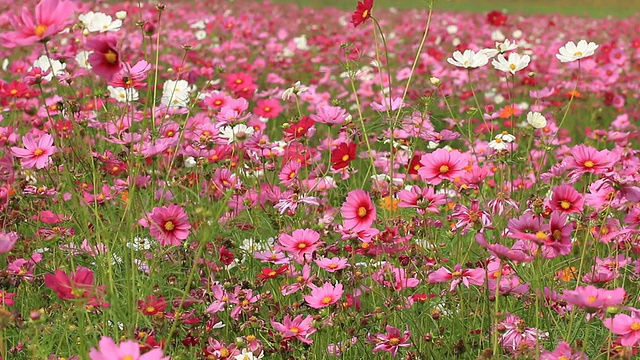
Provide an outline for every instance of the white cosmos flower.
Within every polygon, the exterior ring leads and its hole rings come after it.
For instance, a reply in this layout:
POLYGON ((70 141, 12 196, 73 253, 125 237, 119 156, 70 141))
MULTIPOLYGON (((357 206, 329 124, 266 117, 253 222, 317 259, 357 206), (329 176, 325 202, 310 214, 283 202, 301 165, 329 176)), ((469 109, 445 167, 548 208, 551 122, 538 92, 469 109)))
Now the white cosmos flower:
POLYGON ((185 80, 180 80, 176 81, 172 80, 167 80, 163 86, 163 94, 161 100, 161 104, 165 105, 169 107, 186 107, 189 101, 189 97, 191 90, 187 81, 185 80))
POLYGON ((492 61, 492 64, 497 70, 509 73, 514 74, 518 71, 523 69, 528 66, 530 60, 530 56, 526 55, 521 56, 516 53, 511 53, 506 60, 503 54, 499 54, 497 58, 492 61))
POLYGON ((508 39, 506 39, 502 42, 495 42, 495 48, 487 48, 480 51, 481 53, 485 54, 488 58, 492 58, 499 54, 501 54, 515 49, 519 46, 514 42, 512 42, 508 39))
POLYGON ((33 66, 41 68, 43 71, 47 71, 52 67, 51 72, 44 77, 47 81, 51 81, 52 77, 62 75, 65 73, 66 64, 54 59, 49 59, 46 55, 42 55, 34 62, 33 66))
POLYGON ((309 89, 305 86, 303 84, 302 86, 300 81, 297 81, 293 86, 285 90, 282 94, 282 99, 286 101, 287 100, 288 100, 293 96, 300 94, 307 91, 309 89))
POLYGON ((79 19, 85 27, 89 32, 114 32, 119 30, 122 25, 122 20, 119 19, 113 20, 111 16, 100 12, 89 12, 85 14, 79 15, 79 19))
POLYGON ((515 136, 512 135, 507 133, 508 132, 503 132, 503 133, 496 135, 494 139, 489 143, 489 147, 492 149, 497 151, 508 150, 508 143, 512 143, 515 139, 515 136))
POLYGON ((541 113, 537 112, 529 112, 527 115, 527 121, 532 127, 536 129, 540 129, 546 127, 547 123, 546 119, 541 113))
POLYGON ((114 87, 109 85, 108 90, 110 94, 110 97, 121 103, 136 101, 139 99, 139 93, 133 88, 126 89, 121 87, 114 87))
POLYGON ((88 56, 93 52, 85 51, 80 51, 75 57, 75 59, 79 66, 82 68, 89 70, 92 68, 89 62, 88 61, 88 56))
POLYGON ((556 54, 556 57, 562 62, 570 62, 581 59, 587 57, 592 56, 599 45, 594 42, 589 42, 588 44, 586 40, 580 40, 577 45, 574 42, 570 41, 559 49, 559 54, 556 54))
POLYGON ((471 50, 465 50, 463 54, 459 51, 455 51, 453 54, 453 58, 448 58, 447 61, 451 64, 458 67, 467 68, 477 68, 486 65, 488 62, 488 57, 481 52, 476 53, 471 50))
POLYGON ((219 137, 227 140, 228 144, 231 144, 237 141, 243 141, 249 138, 254 132, 254 127, 249 127, 244 124, 238 124, 233 126, 226 125, 220 128, 220 132, 219 137))

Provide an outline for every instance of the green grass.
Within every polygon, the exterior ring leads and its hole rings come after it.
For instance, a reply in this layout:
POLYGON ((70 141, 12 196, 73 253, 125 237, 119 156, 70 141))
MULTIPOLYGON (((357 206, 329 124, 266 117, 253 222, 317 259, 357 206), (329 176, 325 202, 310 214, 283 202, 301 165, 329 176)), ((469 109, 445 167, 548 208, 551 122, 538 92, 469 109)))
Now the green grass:
MULTIPOLYGON (((556 13, 568 15, 574 15, 598 17, 614 16, 619 17, 637 16, 640 11, 640 5, 631 5, 632 1, 624 0, 587 0, 581 1, 578 7, 573 0, 481 0, 435 0, 435 8, 439 10, 479 12, 487 12, 495 9, 506 11, 513 14, 517 13, 524 14, 547 14, 556 13)), ((302 6, 325 7, 331 6, 347 10, 355 7, 357 0, 273 0, 277 2, 293 2, 302 6)), ((417 8, 428 8, 429 0, 375 0, 376 7, 417 8)))

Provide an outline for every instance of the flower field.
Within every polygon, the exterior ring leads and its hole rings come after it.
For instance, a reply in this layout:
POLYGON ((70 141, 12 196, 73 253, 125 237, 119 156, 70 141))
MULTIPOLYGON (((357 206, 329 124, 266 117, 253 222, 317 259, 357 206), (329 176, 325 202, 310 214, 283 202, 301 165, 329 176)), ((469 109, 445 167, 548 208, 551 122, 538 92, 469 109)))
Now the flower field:
POLYGON ((95 4, 66 0, 41 0, 18 8, 7 3, 0 17, 1 58, 0 104, 0 359, 152 360, 165 359, 633 359, 640 347, 640 148, 638 139, 640 78, 640 23, 637 17, 601 19, 554 15, 518 15, 495 10, 472 14, 441 11, 428 4, 422 9, 400 10, 377 7, 373 0, 354 1, 348 10, 245 1, 95 4))

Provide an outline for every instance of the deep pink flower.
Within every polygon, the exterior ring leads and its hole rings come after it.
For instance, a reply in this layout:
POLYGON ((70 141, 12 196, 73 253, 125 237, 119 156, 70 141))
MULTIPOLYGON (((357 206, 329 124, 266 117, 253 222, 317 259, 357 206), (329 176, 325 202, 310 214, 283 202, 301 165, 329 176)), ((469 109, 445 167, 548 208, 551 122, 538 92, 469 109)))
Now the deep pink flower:
POLYGON ((21 163, 24 168, 30 169, 34 167, 37 169, 41 169, 49 165, 51 161, 50 156, 56 152, 56 148, 53 144, 53 138, 50 134, 43 133, 38 137, 33 135, 32 133, 28 133, 22 138, 25 149, 17 147, 11 147, 12 153, 17 157, 22 158, 21 163))
POLYGON ((428 282, 431 284, 451 281, 450 292, 454 292, 459 283, 463 283, 468 288, 470 284, 481 285, 484 283, 486 274, 485 270, 480 268, 474 269, 461 269, 461 264, 456 264, 452 272, 443 267, 428 275, 428 282))
POLYGON ((15 30, 1 35, 3 45, 10 48, 18 46, 23 46, 30 45, 36 42, 47 42, 50 37, 60 32, 72 22, 68 20, 74 11, 75 4, 69 1, 49 0, 43 0, 35 7, 35 14, 30 13, 26 7, 22 7, 22 16, 9 15, 9 21, 15 30))
POLYGON ((171 245, 178 245, 189 236, 189 230, 191 226, 188 220, 188 217, 183 208, 174 204, 172 204, 167 207, 155 207, 149 217, 150 221, 150 235, 154 237, 162 246, 171 245))
POLYGON ((140 352, 140 344, 131 340, 124 341, 117 345, 112 338, 103 336, 99 342, 98 349, 92 348, 89 353, 89 359, 94 360, 170 360, 169 356, 164 357, 162 349, 158 348, 153 349, 146 353, 141 355, 140 352))
POLYGON ((412 346, 412 344, 408 341, 411 334, 408 329, 403 332, 393 326, 387 325, 385 329, 387 333, 379 333, 375 335, 369 335, 368 338, 369 342, 375 345, 373 353, 380 351, 390 352, 395 357, 399 349, 399 348, 412 346))
POLYGON ((91 64, 93 72, 109 81, 122 70, 122 63, 117 48, 117 38, 112 35, 103 35, 98 37, 90 38, 86 43, 87 50, 94 50, 88 57, 88 62, 91 64))
POLYGON ((562 185, 555 188, 549 205, 552 210, 556 210, 565 213, 582 213, 584 205, 584 199, 582 195, 570 185, 562 185))
POLYGON ((525 344, 531 348, 535 347, 539 339, 543 339, 548 337, 548 333, 545 333, 535 328, 527 327, 524 321, 519 317, 512 314, 508 314, 503 321, 498 324, 498 329, 492 330, 497 332, 499 328, 504 331, 499 341, 502 346, 510 352, 516 352, 525 344))
POLYGON ((18 294, 16 293, 9 293, 4 290, 0 290, 0 305, 5 306, 11 306, 15 305, 15 301, 13 298, 18 294))
POLYGON ((433 152, 423 155, 420 160, 421 166, 418 172, 422 179, 428 183, 434 185, 438 185, 444 180, 453 181, 466 173, 465 167, 467 166, 468 162, 464 155, 457 150, 451 151, 440 148, 433 152))
POLYGON ((147 73, 151 68, 151 64, 144 60, 140 60, 132 67, 127 63, 123 63, 120 71, 114 75, 109 84, 114 87, 121 87, 126 89, 133 88, 138 89, 146 87, 147 83, 145 81, 147 77, 147 73))
POLYGON ((282 110, 279 100, 275 99, 261 99, 256 102, 256 106, 253 109, 253 113, 261 117, 266 118, 274 118, 278 116, 282 110))
POLYGON ((371 199, 368 193, 360 189, 355 189, 357 190, 350 191, 346 199, 346 202, 342 205, 341 212, 344 219, 344 228, 352 230, 356 232, 370 228, 376 217, 376 208, 371 199))
POLYGON ((385 264, 381 269, 371 274, 371 278, 375 281, 389 288, 400 291, 406 288, 414 288, 420 283, 419 279, 412 277, 408 277, 404 268, 397 268, 389 264, 385 264))
POLYGON ((311 294, 304 297, 305 300, 310 307, 318 309, 326 307, 331 305, 339 301, 342 296, 344 292, 343 285, 338 283, 335 286, 328 282, 326 282, 322 287, 318 287, 312 284, 308 284, 312 289, 311 294))
POLYGON ((282 324, 272 320, 270 321, 275 330, 282 334, 285 340, 297 339, 306 344, 312 344, 313 340, 309 339, 309 336, 316 332, 316 329, 311 325, 313 321, 313 316, 308 315, 303 319, 302 315, 298 315, 292 321, 289 314, 286 314, 282 324))
POLYGON ((544 227, 546 230, 547 236, 542 243, 542 255, 548 259, 553 258, 559 255, 566 255, 571 252, 572 244, 571 237, 573 226, 571 222, 567 223, 567 214, 556 211, 551 213, 549 224, 544 227))
POLYGON ((594 286, 590 285, 588 286, 580 286, 573 290, 567 290, 563 291, 562 297, 567 303, 587 308, 587 310, 597 310, 606 309, 607 307, 621 305, 627 292, 622 288, 617 288, 613 290, 609 290, 597 288, 594 286))
POLYGON ((611 318, 604 319, 604 325, 615 334, 622 335, 620 344, 623 346, 634 346, 640 338, 640 317, 634 312, 632 317, 625 314, 618 314, 611 318))
POLYGON ((56 270, 55 274, 45 274, 44 284, 57 293, 58 297, 63 300, 73 300, 80 299, 87 300, 87 305, 108 307, 110 305, 102 301, 102 296, 106 286, 94 286, 94 273, 90 269, 80 266, 78 266, 75 272, 68 274, 60 270, 56 270))

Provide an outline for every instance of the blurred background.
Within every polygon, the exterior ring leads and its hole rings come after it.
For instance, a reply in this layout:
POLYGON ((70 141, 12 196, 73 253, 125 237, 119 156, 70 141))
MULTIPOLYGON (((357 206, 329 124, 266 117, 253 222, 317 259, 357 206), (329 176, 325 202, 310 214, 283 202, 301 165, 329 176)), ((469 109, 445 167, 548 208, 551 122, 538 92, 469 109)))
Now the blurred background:
MULTIPOLYGON (((435 0, 434 8, 440 10, 486 12, 493 10, 505 11, 509 13, 534 14, 544 14, 557 13, 561 14, 600 17, 612 16, 619 17, 630 17, 640 13, 640 0, 507 0, 435 0)), ((358 0, 271 0, 275 2, 292 2, 303 6, 326 7, 330 6, 345 9, 354 9, 358 0)), ((374 0, 376 7, 417 8, 428 8, 429 0, 374 0)))

